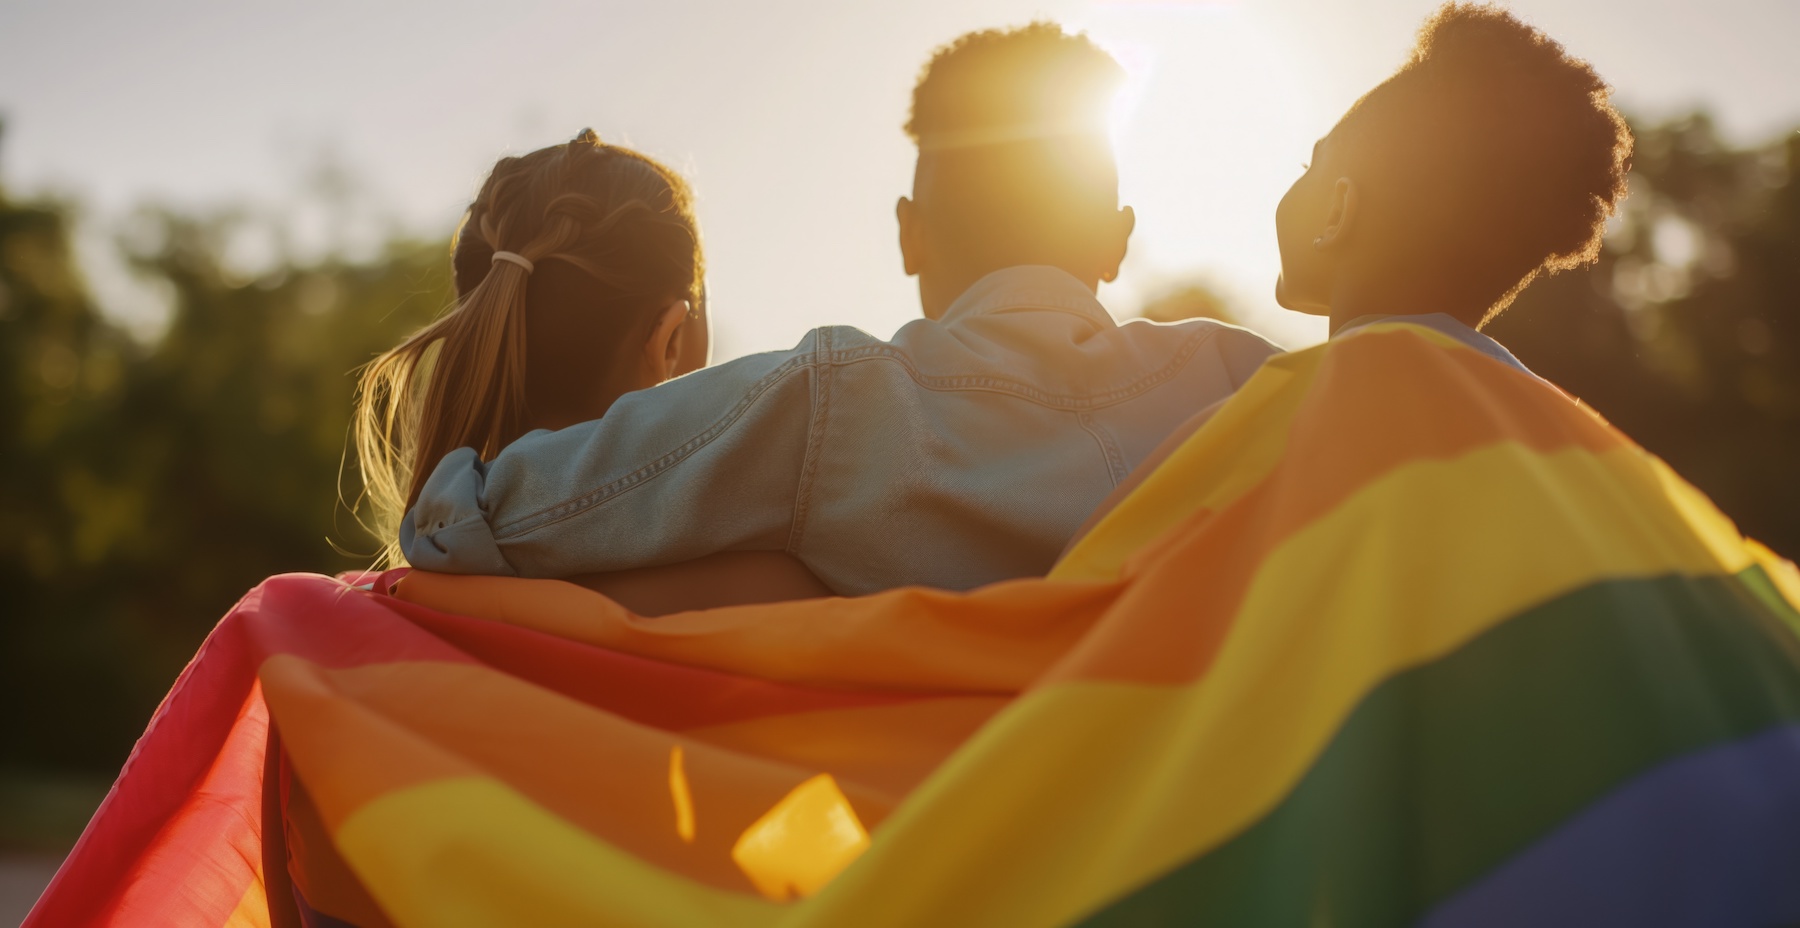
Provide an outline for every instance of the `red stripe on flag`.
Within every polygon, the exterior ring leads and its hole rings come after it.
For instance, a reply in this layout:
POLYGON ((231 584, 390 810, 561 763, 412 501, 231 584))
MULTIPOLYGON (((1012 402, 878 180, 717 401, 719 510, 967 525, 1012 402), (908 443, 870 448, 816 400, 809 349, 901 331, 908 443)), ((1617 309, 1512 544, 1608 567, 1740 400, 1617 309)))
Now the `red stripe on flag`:
POLYGON ((449 614, 397 602, 416 624, 488 666, 638 723, 672 731, 810 711, 891 705, 958 694, 939 691, 918 694, 840 689, 784 683, 661 661, 598 647, 503 623, 449 614))

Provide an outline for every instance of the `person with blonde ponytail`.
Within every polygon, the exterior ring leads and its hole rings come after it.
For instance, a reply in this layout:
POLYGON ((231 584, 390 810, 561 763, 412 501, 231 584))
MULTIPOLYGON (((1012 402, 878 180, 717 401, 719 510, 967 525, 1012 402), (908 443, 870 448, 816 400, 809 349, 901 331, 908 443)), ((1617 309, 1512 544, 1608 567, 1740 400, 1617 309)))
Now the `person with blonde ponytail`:
MULTIPOLYGON (((696 370, 706 364, 710 349, 700 238, 689 187, 676 173, 636 151, 603 143, 590 128, 568 143, 500 160, 483 185, 453 240, 456 301, 447 313, 364 367, 361 377, 353 434, 374 535, 386 543, 384 561, 403 563, 398 541, 401 516, 415 503, 433 464, 462 447, 488 461, 528 431, 558 429, 602 417, 621 396, 696 370)), ((591 584, 644 613, 828 593, 792 558, 777 554, 713 558, 680 569, 592 579, 591 584), (689 581, 700 572, 717 581, 696 586, 689 581)))

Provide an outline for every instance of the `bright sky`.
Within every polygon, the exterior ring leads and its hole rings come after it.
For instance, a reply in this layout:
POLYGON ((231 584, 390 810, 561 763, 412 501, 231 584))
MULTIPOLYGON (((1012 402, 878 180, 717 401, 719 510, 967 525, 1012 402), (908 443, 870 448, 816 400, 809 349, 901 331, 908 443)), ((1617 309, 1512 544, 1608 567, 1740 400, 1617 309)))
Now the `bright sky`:
MULTIPOLYGON (((1111 0, 906 0, 664 0, 657 2, 326 0, 286 4, 180 0, 157 3, 9 0, 0 7, 0 111, 7 118, 0 177, 13 192, 58 192, 81 200, 98 228, 146 198, 202 206, 245 200, 292 218, 301 239, 323 240, 335 221, 365 235, 384 217, 422 233, 447 233, 495 158, 566 140, 584 125, 648 151, 685 171, 699 190, 721 357, 793 344, 812 325, 847 322, 884 336, 917 313, 915 288, 901 272, 891 207, 909 187, 913 152, 901 131, 913 79, 933 48, 967 30, 1049 17, 1089 31, 1132 69, 1133 88, 1120 133, 1124 194, 1141 219, 1123 277, 1100 295, 1121 316, 1176 280, 1209 279, 1258 327, 1293 345, 1320 337, 1318 325, 1275 309, 1269 296, 1277 266, 1271 213, 1317 138, 1356 97, 1398 66, 1434 0, 1111 0), (333 219, 300 193, 322 163, 341 164, 355 180, 352 215, 333 219)), ((1517 0, 1511 6, 1597 66, 1633 110, 1663 116, 1704 102, 1738 141, 1760 141, 1800 124, 1800 2, 1779 0, 1517 0)))

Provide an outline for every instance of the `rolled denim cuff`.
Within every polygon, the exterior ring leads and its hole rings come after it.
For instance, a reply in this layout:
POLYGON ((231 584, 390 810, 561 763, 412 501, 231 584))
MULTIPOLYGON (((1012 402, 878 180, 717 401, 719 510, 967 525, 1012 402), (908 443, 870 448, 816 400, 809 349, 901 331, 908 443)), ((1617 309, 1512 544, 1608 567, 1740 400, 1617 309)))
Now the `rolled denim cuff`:
POLYGON ((399 542, 406 560, 415 568, 443 573, 516 576, 518 572, 506 561, 500 551, 483 505, 486 467, 472 448, 455 449, 441 460, 422 489, 419 500, 400 523, 399 542))

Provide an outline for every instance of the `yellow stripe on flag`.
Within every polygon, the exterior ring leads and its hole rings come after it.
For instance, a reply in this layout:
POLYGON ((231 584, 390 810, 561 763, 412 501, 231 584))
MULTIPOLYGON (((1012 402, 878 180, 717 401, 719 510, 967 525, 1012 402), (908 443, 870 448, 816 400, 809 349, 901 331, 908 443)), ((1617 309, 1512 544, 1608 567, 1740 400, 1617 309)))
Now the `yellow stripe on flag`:
POLYGON ((1631 447, 1599 455, 1577 449, 1542 455, 1506 442, 1448 461, 1420 462, 1394 470, 1288 540, 1265 560, 1212 670, 1191 686, 1069 681, 1029 693, 979 734, 889 817, 869 853, 815 900, 802 923, 1059 925, 1072 920, 1144 881, 1227 840, 1272 810, 1303 776, 1358 701, 1387 676, 1442 656, 1528 607, 1606 578, 1731 574, 1749 565, 1742 546, 1718 547, 1677 526, 1689 502, 1664 493, 1661 463, 1631 447), (1405 563, 1418 545, 1431 545, 1432 575, 1368 569, 1373 565, 1405 563), (985 853, 1006 864, 974 875, 957 870, 985 853), (1506 572, 1458 569, 1490 562, 1510 565, 1506 572), (1443 534, 1446 525, 1481 525, 1484 531, 1443 534), (936 886, 932 893, 905 893, 906 886, 936 886), (1096 847, 1133 850, 1092 856, 1096 847), (1290 720, 1271 730, 1268 718, 1290 720), (1538 477, 1521 486, 1522 471, 1538 477))
POLYGON ((231 914, 220 928, 270 928, 271 923, 267 889, 259 865, 257 878, 248 887, 231 914))
POLYGON ((417 785, 388 793, 362 806, 345 820, 334 837, 341 851, 396 923, 445 926, 566 926, 768 925, 781 913, 779 907, 751 896, 718 890, 651 865, 576 828, 497 781, 484 777, 463 777, 417 785))
POLYGON ((1301 352, 1273 357, 1188 441, 1184 443, 1050 570, 1049 579, 1086 580, 1115 580, 1125 562, 1149 542, 1199 511, 1220 509, 1267 477, 1279 462, 1288 445, 1288 424, 1307 395, 1307 386, 1317 372, 1318 358, 1316 352, 1301 352))
MULTIPOLYGON (((1315 383, 1333 352, 1353 340, 1414 337, 1450 351, 1458 363, 1491 364, 1491 360, 1464 343, 1428 328, 1401 322, 1368 325, 1336 342, 1271 358, 1224 406, 1052 568, 1049 576, 1054 579, 1107 580, 1117 578, 1126 563, 1158 537, 1198 513, 1223 509, 1274 473, 1289 448, 1291 433, 1303 407, 1320 401, 1315 383)), ((1495 442, 1508 436, 1495 434, 1495 442)))

